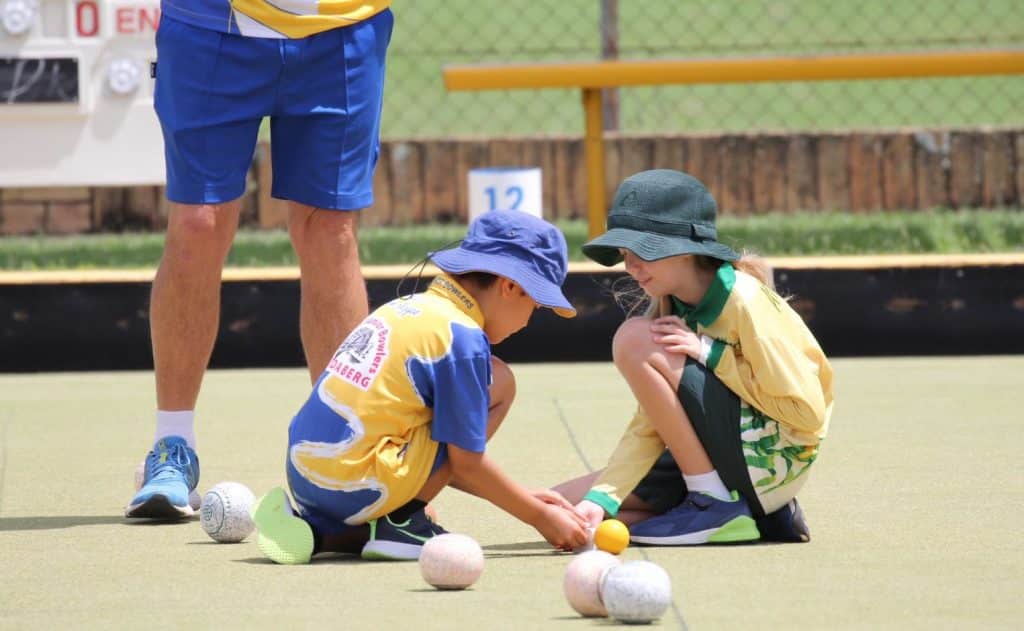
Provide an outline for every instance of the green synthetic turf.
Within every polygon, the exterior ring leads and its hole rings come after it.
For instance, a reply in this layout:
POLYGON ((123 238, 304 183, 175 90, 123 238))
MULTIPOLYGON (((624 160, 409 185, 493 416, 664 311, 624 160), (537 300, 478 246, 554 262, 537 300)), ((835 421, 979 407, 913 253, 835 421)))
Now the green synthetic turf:
MULTIPOLYGON (((0 628, 144 628, 589 629, 608 625, 578 618, 563 599, 561 581, 571 556, 551 552, 536 532, 481 500, 449 490, 436 501, 443 526, 475 536, 487 553, 484 575, 470 591, 438 592, 425 585, 414 563, 372 564, 341 555, 301 567, 274 566, 262 560, 252 540, 234 545, 212 543, 196 521, 177 525, 126 524, 119 515, 132 492, 132 474, 152 434, 152 377, 148 372, 0 375, 0 628)), ((662 565, 673 579, 674 603, 660 627, 699 629, 911 629, 1016 628, 1023 613, 1024 557, 1016 532, 1024 517, 1024 478, 1014 439, 1020 427, 1019 394, 1024 357, 836 359, 836 408, 828 438, 800 497, 812 529, 811 544, 626 549, 623 559, 647 559, 662 565)), ((488 450, 512 477, 529 486, 547 485, 600 466, 633 411, 628 391, 609 364, 516 365, 519 399, 488 450)), ((307 375, 301 369, 210 372, 200 399, 198 436, 203 490, 224 479, 243 482, 259 494, 282 482, 287 422, 307 395, 307 375)))
MULTIPOLYGON (((735 247, 749 249, 768 256, 840 254, 1002 252, 1024 251, 1024 211, 1007 209, 994 210, 872 213, 799 213, 720 218, 718 226, 722 240, 735 247)), ((163 233, 91 235, 63 237, 48 236, 0 238, 0 270, 67 269, 153 267, 159 262, 163 244, 163 233)), ((360 232, 361 259, 364 265, 414 263, 426 254, 464 236, 464 224, 429 224, 412 226, 363 228, 360 232)), ((285 231, 240 231, 228 259, 228 265, 243 267, 293 265, 297 262, 285 231)), ((588 225, 583 220, 558 222, 566 234, 571 260, 585 260, 579 247, 586 239, 588 225)))

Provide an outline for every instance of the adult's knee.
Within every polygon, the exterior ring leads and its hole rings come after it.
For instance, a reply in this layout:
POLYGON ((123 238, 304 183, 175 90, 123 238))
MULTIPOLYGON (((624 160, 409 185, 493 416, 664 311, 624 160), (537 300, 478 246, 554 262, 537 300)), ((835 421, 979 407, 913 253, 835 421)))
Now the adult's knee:
POLYGON ((296 207, 289 215, 289 236, 300 259, 307 258, 317 259, 328 256, 346 258, 358 255, 358 242, 357 235, 358 213, 352 212, 317 209, 309 207, 296 207))
POLYGON ((168 222, 165 252, 172 257, 186 257, 191 260, 204 263, 209 259, 223 259, 230 248, 237 226, 237 216, 230 207, 215 205, 174 206, 168 222))

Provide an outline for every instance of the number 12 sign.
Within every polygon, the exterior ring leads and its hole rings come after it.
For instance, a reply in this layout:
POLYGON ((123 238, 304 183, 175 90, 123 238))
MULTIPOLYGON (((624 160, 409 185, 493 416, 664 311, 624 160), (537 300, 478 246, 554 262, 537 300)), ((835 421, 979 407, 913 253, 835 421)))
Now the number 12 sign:
POLYGON ((539 217, 543 217, 541 168, 501 167, 485 168, 469 170, 469 206, 468 211, 470 221, 484 212, 508 210, 516 210, 530 213, 539 217))

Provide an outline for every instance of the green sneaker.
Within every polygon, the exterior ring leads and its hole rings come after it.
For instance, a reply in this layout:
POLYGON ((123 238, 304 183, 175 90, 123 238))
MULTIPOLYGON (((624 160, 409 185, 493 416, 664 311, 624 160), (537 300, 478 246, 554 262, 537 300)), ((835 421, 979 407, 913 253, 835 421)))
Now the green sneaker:
POLYGON ((312 530, 308 523, 294 514, 284 489, 278 487, 265 494, 252 508, 251 515, 258 533, 256 544, 261 552, 272 561, 279 564, 309 564, 314 548, 314 538, 312 530))

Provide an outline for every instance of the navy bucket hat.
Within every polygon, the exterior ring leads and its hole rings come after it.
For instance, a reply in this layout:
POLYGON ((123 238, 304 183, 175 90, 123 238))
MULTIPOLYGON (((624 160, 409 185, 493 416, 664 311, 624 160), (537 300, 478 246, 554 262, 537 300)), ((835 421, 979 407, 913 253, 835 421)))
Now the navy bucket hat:
POLYGON ((550 308, 562 317, 574 317, 577 313, 563 293, 561 287, 567 275, 568 259, 566 242, 563 234, 557 227, 533 215, 518 211, 493 210, 482 214, 471 223, 466 236, 456 248, 432 252, 428 256, 437 267, 448 273, 487 272, 513 280, 539 305, 550 308))
POLYGON ((654 261, 672 256, 688 254, 704 255, 727 261, 735 261, 740 257, 729 247, 717 241, 717 231, 715 225, 717 206, 713 196, 699 180, 681 171, 662 169, 640 172, 624 180, 617 192, 607 219, 607 232, 582 245, 583 254, 604 266, 611 266, 623 260, 620 248, 629 250, 645 261, 654 261))

